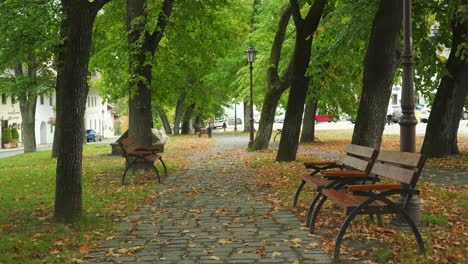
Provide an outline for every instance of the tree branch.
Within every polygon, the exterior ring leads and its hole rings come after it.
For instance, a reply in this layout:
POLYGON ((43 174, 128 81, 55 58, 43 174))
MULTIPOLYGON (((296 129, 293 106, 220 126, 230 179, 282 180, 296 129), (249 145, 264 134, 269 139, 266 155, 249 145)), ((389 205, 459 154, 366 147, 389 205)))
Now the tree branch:
POLYGON ((270 69, 275 70, 275 74, 277 75, 277 70, 279 63, 282 48, 284 41, 287 28, 291 15, 291 9, 290 5, 286 6, 285 6, 280 18, 278 26, 272 46, 269 62, 269 75, 270 73, 270 69))
POLYGON ((291 5, 293 19, 296 26, 297 27, 299 27, 303 21, 300 11, 300 6, 299 8, 298 0, 290 0, 290 7, 291 5))
POLYGON ((107 3, 111 1, 112 0, 96 0, 92 2, 90 2, 91 8, 91 9, 93 12, 97 12, 107 3))
POLYGON ((327 0, 316 0, 312 6, 311 6, 307 15, 305 19, 305 25, 307 25, 307 36, 311 35, 317 28, 324 10, 327 0))
POLYGON ((147 37, 151 46, 151 50, 154 52, 157 48, 164 34, 166 28, 173 8, 173 4, 174 0, 164 0, 164 2, 161 11, 159 15, 156 29, 152 33, 148 33, 147 37))

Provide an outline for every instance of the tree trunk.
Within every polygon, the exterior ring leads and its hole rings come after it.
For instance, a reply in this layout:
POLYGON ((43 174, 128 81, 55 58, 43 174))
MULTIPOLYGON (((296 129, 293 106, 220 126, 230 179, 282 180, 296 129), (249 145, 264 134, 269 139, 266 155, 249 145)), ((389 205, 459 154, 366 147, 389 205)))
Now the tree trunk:
MULTIPOLYGON (((31 94, 23 95, 19 97, 19 103, 22 120, 22 135, 23 139, 24 153, 33 152, 37 151, 36 150, 35 125, 35 115, 36 109, 37 97, 34 92, 31 94)), ((20 78, 24 77, 23 69, 21 64, 17 64, 14 68, 16 78, 20 78)), ((34 67, 28 67, 28 72, 29 76, 32 80, 36 78, 36 73, 34 67)))
POLYGON ((315 117, 317 108, 318 100, 317 98, 310 94, 312 90, 309 90, 309 95, 305 106, 303 122, 302 127, 302 132, 300 140, 300 142, 304 143, 307 142, 314 142, 315 140, 315 117))
POLYGON ((310 61, 312 40, 313 40, 313 33, 317 28, 324 10, 326 0, 316 0, 310 8, 308 13, 305 19, 302 18, 300 8, 297 1, 291 1, 292 14, 296 28, 296 33, 295 44, 292 61, 292 75, 290 91, 283 128, 282 134, 276 159, 278 161, 292 161, 296 159, 297 152, 305 100, 309 82, 309 78, 305 75, 310 61))
POLYGON ((63 96, 58 98, 62 100, 62 104, 73 111, 63 111, 58 117, 59 127, 61 134, 59 141, 59 149, 57 162, 56 179, 55 207, 54 214, 56 221, 66 223, 78 222, 82 214, 82 175, 83 122, 88 90, 87 79, 89 58, 91 45, 93 24, 97 12, 106 1, 97 0, 93 2, 75 0, 77 1, 62 1, 63 11, 63 22, 61 26, 61 32, 63 43, 62 49, 63 61, 59 61, 57 88, 63 92, 63 96))
POLYGON ((440 157, 459 153, 457 142, 457 135, 459 124, 463 109, 464 104, 468 95, 468 64, 466 60, 462 61, 456 54, 459 46, 465 44, 468 33, 468 23, 454 20, 452 23, 452 45, 450 54, 446 64, 447 73, 443 77, 438 88, 428 123, 424 140, 421 152, 428 157, 440 157))
POLYGON ((400 59, 400 28, 401 30, 403 12, 402 1, 386 0, 381 0, 375 17, 373 23, 370 37, 364 61, 364 73, 362 94, 351 143, 380 149, 383 131, 385 126, 385 120, 394 78, 394 74, 400 59))
POLYGON ((174 135, 180 135, 179 128, 182 118, 184 111, 185 100, 186 94, 184 93, 180 95, 177 101, 176 109, 175 111, 174 124, 173 131, 174 135))
POLYGON ((172 129, 171 129, 169 121, 167 116, 163 108, 161 107, 157 107, 157 111, 161 120, 164 129, 166 134, 172 134, 172 129))
POLYGON ((129 70, 130 74, 129 87, 129 135, 136 137, 138 146, 147 146, 152 144, 152 109, 151 102, 152 60, 166 28, 168 19, 172 11, 173 0, 164 0, 161 11, 158 18, 156 29, 151 33, 147 31, 148 25, 146 0, 127 0, 126 5, 126 24, 128 32, 129 56, 129 70))
POLYGON ((267 149, 270 141, 274 121, 274 117, 278 102, 284 90, 273 89, 269 89, 266 95, 263 103, 260 121, 258 131, 252 147, 253 150, 267 149))
POLYGON ((244 112, 244 132, 249 132, 250 130, 250 109, 249 99, 247 98, 245 98, 243 102, 244 112))
POLYGON ((283 92, 288 88, 289 84, 288 80, 290 72, 290 68, 288 65, 287 69, 281 78, 278 75, 278 67, 280 59, 281 51, 285 36, 287 26, 291 16, 291 9, 289 5, 284 8, 284 9, 281 15, 279 23, 272 46, 269 62, 270 67, 269 67, 267 72, 268 82, 267 92, 264 98, 259 125, 258 131, 252 146, 252 150, 268 149, 273 127, 275 112, 280 98, 283 92))
POLYGON ((190 107, 187 108, 184 115, 184 119, 183 121, 181 134, 190 134, 190 132, 192 120, 191 120, 194 108, 195 108, 195 104, 191 104, 190 107))
POLYGON ((137 146, 151 145, 152 141, 152 133, 151 135, 152 121, 151 94, 152 66, 147 61, 148 54, 152 53, 151 46, 148 40, 145 36, 146 30, 145 28, 147 19, 145 8, 145 4, 146 0, 127 0, 127 6, 126 21, 128 33, 128 44, 130 57, 129 62, 130 79, 129 82, 129 135, 134 136, 137 140, 137 146))

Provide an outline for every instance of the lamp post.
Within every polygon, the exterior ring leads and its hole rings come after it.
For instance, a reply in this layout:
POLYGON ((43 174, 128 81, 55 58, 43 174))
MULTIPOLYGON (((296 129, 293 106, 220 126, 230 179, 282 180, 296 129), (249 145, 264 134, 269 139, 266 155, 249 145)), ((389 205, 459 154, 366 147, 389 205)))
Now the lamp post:
MULTIPOLYGON (((400 152, 416 152, 415 141, 415 127, 417 123, 414 113, 415 104, 414 101, 414 63, 411 44, 412 33, 411 16, 411 0, 403 0, 403 13, 404 35, 404 49, 402 57, 403 74, 402 83, 402 96, 401 100, 402 114, 399 121, 400 127, 400 152)), ((421 214, 420 201, 416 195, 412 195, 410 200, 406 204, 405 210, 416 224, 421 223, 421 214)), ((402 196, 398 202, 399 205, 405 205, 405 198, 402 196)))
POLYGON ((250 120, 249 139, 248 148, 251 148, 253 144, 254 136, 254 129, 253 108, 253 80, 252 75, 253 67, 252 65, 255 60, 256 56, 256 50, 252 47, 250 46, 247 50, 246 52, 247 60, 249 64, 250 74, 250 120))

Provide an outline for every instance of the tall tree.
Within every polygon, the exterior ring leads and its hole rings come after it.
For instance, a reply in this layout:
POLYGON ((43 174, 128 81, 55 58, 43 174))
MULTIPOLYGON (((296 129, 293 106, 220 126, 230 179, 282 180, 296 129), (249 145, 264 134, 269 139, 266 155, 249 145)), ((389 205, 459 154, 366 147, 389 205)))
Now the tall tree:
POLYGON ((91 2, 78 0, 61 0, 63 17, 60 31, 63 42, 59 54, 56 90, 60 91, 61 95, 57 97, 58 103, 74 111, 62 111, 57 117, 57 121, 61 135, 59 139, 59 151, 57 160, 55 206, 54 214, 56 221, 65 223, 78 222, 82 214, 82 160, 84 121, 84 115, 88 90, 88 64, 92 39, 93 23, 98 12, 108 0, 96 0, 91 2))
POLYGON ((379 149, 385 124, 386 109, 388 105, 394 79, 394 75, 400 59, 400 33, 402 22, 402 1, 385 0, 381 0, 376 14, 373 23, 366 54, 364 61, 364 73, 362 94, 351 143, 355 144, 372 147, 379 149))
POLYGON ((21 124, 24 152, 36 152, 35 125, 35 116, 37 95, 51 95, 53 79, 50 62, 53 58, 54 48, 59 41, 58 32, 59 21, 57 17, 60 17, 58 3, 53 1, 49 2, 41 2, 30 0, 14 0, 10 1, 1 1, 0 6, 0 50, 0 69, 3 73, 0 91, 18 99, 22 118, 21 124))
POLYGON ((258 131, 255 138, 252 148, 254 150, 267 149, 270 141, 273 125, 275 112, 280 98, 283 93, 289 86, 289 80, 291 72, 291 68, 289 65, 281 76, 279 76, 279 65, 281 57, 281 53, 288 25, 291 15, 291 8, 289 4, 283 8, 272 45, 267 71, 267 91, 264 98, 261 113, 258 131))
POLYGON ((304 112, 304 116, 302 124, 302 134, 301 132, 300 142, 314 142, 315 140, 315 117, 318 103, 318 99, 315 94, 315 89, 313 88, 309 88, 308 95, 306 101, 304 112))
POLYGON ((457 132, 464 104, 468 95, 468 49, 466 45, 468 42, 468 16, 466 13, 468 6, 468 1, 464 0, 460 1, 451 1, 452 7, 451 20, 452 42, 449 57, 446 63, 446 72, 441 79, 434 101, 425 136, 421 152, 429 157, 439 157, 459 153, 457 142, 457 132))
POLYGON ((311 53, 311 47, 314 36, 313 35, 317 28, 325 8, 326 0, 317 0, 311 5, 305 18, 302 18, 301 12, 298 1, 292 0, 290 2, 294 23, 296 28, 295 43, 291 65, 292 69, 291 84, 281 140, 276 158, 277 161, 290 161, 295 160, 298 146, 301 124, 307 90, 310 78, 306 76, 306 71, 309 65, 311 53))
POLYGON ((129 134, 137 137, 137 145, 151 145, 152 112, 151 99, 152 64, 153 58, 160 42, 163 37, 173 6, 173 0, 164 0, 158 16, 157 23, 153 30, 149 30, 148 17, 149 3, 145 0, 127 0, 127 15, 126 20, 128 33, 129 55, 129 69, 130 73, 129 90, 129 134))

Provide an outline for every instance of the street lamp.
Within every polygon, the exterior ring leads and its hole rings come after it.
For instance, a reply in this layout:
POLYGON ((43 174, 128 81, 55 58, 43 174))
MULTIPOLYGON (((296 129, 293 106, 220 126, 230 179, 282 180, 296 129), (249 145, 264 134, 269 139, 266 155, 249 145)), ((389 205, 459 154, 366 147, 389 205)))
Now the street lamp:
POLYGON ((249 139, 248 148, 251 148, 253 144, 254 136, 254 129, 253 108, 253 84, 252 73, 253 67, 252 65, 255 60, 256 56, 256 50, 252 47, 251 46, 246 50, 247 62, 249 63, 250 75, 250 120, 249 139))
MULTIPOLYGON (((403 0, 403 7, 404 39, 404 48, 402 56, 403 75, 402 76, 402 96, 401 100, 402 114, 399 121, 400 127, 400 152, 416 152, 415 141, 415 127, 417 123, 414 113, 415 104, 414 101, 414 63, 411 44, 412 33, 411 20, 411 0, 403 0)), ((420 201, 416 195, 412 195, 411 200, 407 202, 405 210, 416 224, 421 223, 421 214, 420 201)), ((401 205, 405 205, 405 197, 401 197, 397 204, 401 205)))

